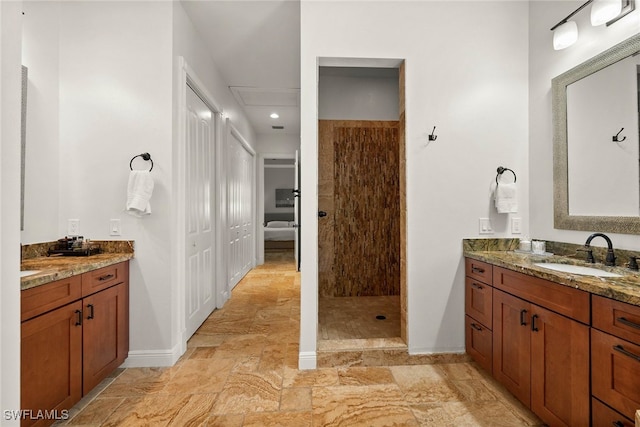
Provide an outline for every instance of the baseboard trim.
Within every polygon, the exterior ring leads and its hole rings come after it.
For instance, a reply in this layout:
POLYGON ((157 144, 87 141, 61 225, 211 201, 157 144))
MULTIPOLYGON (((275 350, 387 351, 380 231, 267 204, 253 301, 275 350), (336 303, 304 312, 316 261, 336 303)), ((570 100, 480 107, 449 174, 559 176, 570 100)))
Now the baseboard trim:
POLYGON ((138 350, 130 351, 127 358, 121 367, 126 368, 153 367, 168 367, 173 366, 184 352, 181 345, 179 344, 172 349, 162 350, 138 350))
POLYGON ((317 365, 317 355, 315 351, 313 352, 299 352, 298 368, 301 370, 311 370, 316 369, 317 365))

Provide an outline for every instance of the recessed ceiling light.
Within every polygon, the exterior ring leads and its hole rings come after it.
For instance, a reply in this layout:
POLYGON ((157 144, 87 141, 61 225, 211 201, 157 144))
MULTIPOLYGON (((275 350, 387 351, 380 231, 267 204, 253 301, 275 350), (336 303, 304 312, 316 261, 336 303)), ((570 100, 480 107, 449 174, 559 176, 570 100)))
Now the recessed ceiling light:
POLYGON ((271 113, 270 116, 272 119, 276 119, 280 117, 279 116, 278 114, 274 112, 275 113, 271 113))

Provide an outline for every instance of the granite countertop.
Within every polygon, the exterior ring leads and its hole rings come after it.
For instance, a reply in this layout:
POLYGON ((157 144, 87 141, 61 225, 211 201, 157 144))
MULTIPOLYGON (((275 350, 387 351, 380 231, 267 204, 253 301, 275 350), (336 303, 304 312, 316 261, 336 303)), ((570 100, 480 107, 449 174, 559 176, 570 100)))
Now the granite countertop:
POLYGON ((21 291, 35 287, 57 280, 62 279, 132 259, 134 254, 132 253, 103 253, 89 256, 58 256, 30 258, 22 261, 21 266, 21 270, 39 270, 38 273, 21 278, 21 291))
POLYGON ((640 273, 621 267, 607 267, 602 264, 589 264, 569 257, 554 255, 538 255, 507 250, 470 250, 465 247, 464 256, 536 277, 544 279, 567 286, 635 305, 640 307, 640 273), (579 275, 550 270, 534 265, 541 262, 570 264, 590 266, 622 275, 622 277, 609 278, 579 275))

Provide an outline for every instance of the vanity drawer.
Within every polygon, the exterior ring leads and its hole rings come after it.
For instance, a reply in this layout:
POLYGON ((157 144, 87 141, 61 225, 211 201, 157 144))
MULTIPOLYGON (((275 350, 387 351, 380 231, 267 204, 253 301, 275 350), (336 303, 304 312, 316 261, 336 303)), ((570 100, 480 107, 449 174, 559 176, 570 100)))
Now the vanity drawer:
POLYGON ((586 324, 590 324, 591 316, 590 293, 542 279, 499 267, 494 267, 494 287, 533 303, 586 324))
POLYGON ((473 359, 480 366, 489 373, 492 373, 493 360, 492 357, 492 331, 469 316, 465 316, 465 337, 466 351, 473 359))
POLYGON ((593 294, 592 303, 593 327, 640 345, 640 307, 599 296, 593 294))
POLYGON ((592 427, 603 426, 626 427, 634 427, 634 422, 618 413, 618 412, 610 408, 595 398, 592 398, 592 427))
POLYGON ((62 279, 33 288, 21 291, 21 321, 24 321, 67 304, 81 298, 81 276, 77 275, 68 278, 62 279))
POLYGON ((95 270, 82 274, 82 297, 87 296, 99 291, 120 283, 127 281, 128 273, 128 262, 123 262, 95 270))
POLYGON ((493 266, 487 263, 468 258, 466 258, 465 261, 466 272, 466 276, 467 276, 487 284, 492 284, 493 274, 492 276, 493 266))
POLYGON ((635 412, 640 406, 640 346, 591 328, 592 382, 592 394, 628 418, 633 419, 635 412))
POLYGON ((492 287, 486 284, 469 277, 465 277, 465 313, 490 329, 492 329, 492 287))

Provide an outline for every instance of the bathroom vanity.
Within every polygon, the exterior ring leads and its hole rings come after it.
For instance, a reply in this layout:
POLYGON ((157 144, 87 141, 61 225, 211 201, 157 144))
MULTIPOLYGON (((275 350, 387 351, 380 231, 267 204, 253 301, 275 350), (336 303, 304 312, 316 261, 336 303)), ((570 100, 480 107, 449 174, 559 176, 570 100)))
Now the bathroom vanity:
MULTIPOLYGON (((21 278, 21 409, 31 410, 34 418, 39 411, 56 411, 57 416, 62 416, 62 411, 70 408, 124 362, 128 354, 129 340, 129 260, 134 254, 101 254, 89 257, 49 258, 44 257, 24 260, 22 268, 38 272, 21 278)), ((54 420, 40 419, 24 419, 21 425, 50 425, 54 420)))
POLYGON ((539 266, 545 263, 569 263, 562 257, 544 257, 507 251, 465 251, 465 302, 466 350, 471 357, 546 423, 553 426, 603 425, 634 426, 635 411, 640 407, 640 275, 625 274, 622 268, 609 268, 622 274, 618 277, 594 277, 555 271, 539 266))

